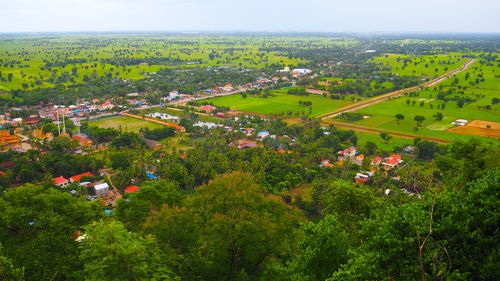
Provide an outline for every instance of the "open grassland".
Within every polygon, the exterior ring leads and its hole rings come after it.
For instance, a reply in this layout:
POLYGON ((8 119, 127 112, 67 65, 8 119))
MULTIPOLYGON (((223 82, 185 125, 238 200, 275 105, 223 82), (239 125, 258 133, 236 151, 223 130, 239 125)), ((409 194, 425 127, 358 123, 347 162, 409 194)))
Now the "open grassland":
POLYGON ((124 116, 117 117, 113 117, 100 120, 89 123, 93 126, 97 126, 103 128, 112 128, 120 130, 127 132, 138 132, 142 128, 148 128, 153 129, 165 127, 165 126, 159 124, 138 119, 124 116))
POLYGON ((287 114, 289 111, 293 116, 297 116, 293 113, 301 113, 297 115, 309 114, 310 111, 310 116, 316 116, 330 112, 342 106, 352 103, 350 99, 342 100, 335 100, 325 96, 316 95, 302 96, 291 95, 278 91, 272 91, 272 95, 266 98, 248 95, 245 99, 240 95, 234 95, 215 98, 207 100, 217 106, 223 106, 240 111, 269 115, 282 113, 287 114), (299 101, 307 101, 312 102, 311 113, 308 106, 299 105, 299 101))
POLYGON ((0 37, 0 91, 11 91, 17 89, 28 89, 40 87, 49 87, 59 84, 67 86, 97 77, 108 76, 125 79, 141 79, 163 68, 182 68, 223 66, 253 68, 263 68, 269 65, 296 66, 307 61, 296 58, 290 58, 285 53, 263 50, 300 46, 304 48, 319 46, 350 46, 356 44, 354 40, 342 38, 260 37, 226 36, 190 36, 151 34, 124 35, 120 34, 82 35, 58 35, 13 37, 6 36, 0 37))
MULTIPOLYGON (((476 120, 495 122, 500 122, 500 103, 495 103, 493 99, 500 99, 500 78, 496 72, 498 71, 497 62, 491 64, 480 59, 468 69, 451 78, 439 85, 385 102, 361 109, 358 112, 371 117, 355 122, 355 124, 403 132, 436 137, 449 140, 477 138, 471 134, 459 134, 460 130, 448 130, 454 126, 450 124, 457 119, 476 120), (414 119, 418 115, 423 116, 425 119, 419 127, 414 119), (395 114, 404 114, 404 120, 396 121, 395 114), (442 121, 435 117, 438 112, 443 114, 442 121)), ((494 135, 494 131, 487 134, 483 132, 481 136, 494 135)))
POLYGON ((387 54, 380 57, 376 57, 371 60, 371 62, 381 64, 387 67, 387 71, 402 76, 436 77, 449 71, 460 67, 464 63, 466 62, 466 59, 458 57, 454 57, 447 55, 405 55, 387 54))
POLYGON ((413 145, 413 140, 409 139, 394 137, 388 142, 387 143, 382 140, 378 134, 367 133, 361 132, 357 132, 356 134, 358 137, 358 145, 363 146, 365 146, 368 141, 371 141, 376 143, 378 149, 379 149, 383 151, 393 152, 395 147, 405 147, 409 145, 413 145))

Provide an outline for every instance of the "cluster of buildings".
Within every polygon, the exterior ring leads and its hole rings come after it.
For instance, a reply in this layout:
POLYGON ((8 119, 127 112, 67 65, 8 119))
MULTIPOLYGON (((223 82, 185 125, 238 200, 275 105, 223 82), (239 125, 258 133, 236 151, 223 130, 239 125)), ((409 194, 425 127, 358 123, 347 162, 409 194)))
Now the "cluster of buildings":
POLYGON ((261 141, 265 139, 266 138, 276 138, 276 135, 272 135, 267 131, 260 131, 256 133, 254 128, 241 128, 238 130, 242 132, 249 138, 240 139, 235 142, 229 144, 229 146, 235 146, 239 149, 252 148, 259 146, 258 142, 256 141, 261 141))
MULTIPOLYGON (((68 179, 62 176, 58 177, 52 179, 52 182, 56 185, 62 188, 68 187, 71 184, 75 184, 82 187, 90 187, 94 190, 95 194, 94 196, 89 196, 87 199, 91 200, 97 198, 103 198, 108 196, 110 187, 107 183, 103 182, 99 183, 86 181, 84 182, 80 181, 85 177, 93 177, 94 175, 90 172, 83 173, 73 176, 68 179)), ((72 193, 77 193, 73 189, 72 193)))
POLYGON ((21 145, 21 139, 20 137, 16 135, 12 135, 9 131, 2 131, 4 130, 0 131, 0 152, 4 152, 10 150, 18 150, 21 145))
POLYGON ((386 170, 390 170, 395 168, 400 164, 403 162, 401 156, 394 154, 384 158, 378 156, 372 159, 371 164, 373 166, 377 166, 377 167, 381 166, 386 170))
MULTIPOLYGON (((400 155, 394 154, 383 158, 379 156, 374 157, 369 164, 373 167, 370 171, 362 172, 357 173, 354 178, 354 182, 357 184, 364 184, 372 179, 377 170, 381 168, 387 171, 394 169, 404 162, 400 155)), ((352 146, 337 152, 337 164, 342 165, 345 163, 351 163, 359 166, 363 165, 365 158, 364 154, 358 153, 356 147, 352 146)), ((327 159, 320 162, 319 167, 332 167, 335 165, 328 159, 327 159)), ((398 179, 396 176, 394 179, 398 179)))
POLYGON ((337 160, 340 164, 349 161, 354 164, 361 166, 365 157, 364 154, 361 154, 357 152, 356 147, 352 146, 337 152, 338 155, 337 160))

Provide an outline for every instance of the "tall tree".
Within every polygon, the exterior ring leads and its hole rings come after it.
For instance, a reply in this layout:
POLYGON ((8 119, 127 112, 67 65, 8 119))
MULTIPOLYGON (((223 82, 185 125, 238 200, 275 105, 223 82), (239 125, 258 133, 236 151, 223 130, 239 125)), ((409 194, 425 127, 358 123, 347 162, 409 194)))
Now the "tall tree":
POLYGON ((82 251, 80 257, 84 264, 84 269, 83 274, 86 280, 92 281, 105 280, 113 281, 132 280, 176 280, 167 265, 167 260, 160 253, 156 247, 155 240, 151 237, 144 238, 137 234, 129 232, 124 225, 119 222, 112 220, 107 221, 101 221, 92 223, 85 228, 85 238, 81 244, 82 251))
POLYGON ((237 173, 218 177, 207 185, 200 188, 193 196, 186 200, 186 207, 181 209, 177 208, 165 207, 151 218, 146 227, 147 231, 157 236, 161 244, 176 249, 182 261, 180 269, 182 279, 189 280, 195 279, 212 280, 233 280, 258 279, 259 274, 265 268, 267 259, 288 254, 295 248, 294 244, 297 223, 301 220, 297 211, 285 205, 280 198, 263 194, 262 188, 255 184, 248 174, 237 173))
POLYGON ((0 242, 3 246, 5 254, 12 258, 14 263, 25 268, 26 280, 67 280, 72 274, 80 269, 81 265, 78 259, 79 250, 72 235, 86 224, 98 217, 101 207, 75 197, 70 194, 51 188, 46 188, 42 186, 28 185, 9 190, 0 200, 0 242))

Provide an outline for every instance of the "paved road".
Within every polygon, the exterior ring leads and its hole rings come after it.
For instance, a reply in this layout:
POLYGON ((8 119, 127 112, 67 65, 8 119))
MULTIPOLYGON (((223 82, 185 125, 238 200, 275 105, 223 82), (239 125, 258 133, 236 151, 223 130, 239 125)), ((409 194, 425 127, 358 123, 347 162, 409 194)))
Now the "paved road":
POLYGON ((421 85, 399 90, 382 95, 369 99, 360 101, 350 105, 345 106, 340 108, 335 111, 319 116, 322 120, 332 118, 343 113, 348 112, 356 111, 376 104, 384 102, 389 99, 399 97, 406 93, 416 91, 423 87, 423 88, 430 87, 434 86, 469 68, 476 61, 475 59, 471 59, 459 68, 444 74, 434 79, 427 82, 421 84, 421 85))

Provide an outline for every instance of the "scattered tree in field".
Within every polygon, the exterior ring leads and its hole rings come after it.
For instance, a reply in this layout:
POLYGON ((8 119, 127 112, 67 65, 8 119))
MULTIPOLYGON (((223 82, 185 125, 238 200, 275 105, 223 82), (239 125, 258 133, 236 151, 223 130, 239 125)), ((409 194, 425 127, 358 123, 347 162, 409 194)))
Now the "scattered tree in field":
POLYGON ((439 112, 438 112, 434 115, 433 116, 437 121, 441 121, 442 120, 444 116, 443 113, 439 112))
POLYGON ((397 124, 399 125, 401 120, 404 120, 405 118, 405 116, 403 114, 399 113, 395 115, 396 121, 397 119, 397 124))
POLYGON ((392 138, 393 137, 388 134, 390 133, 383 132, 378 135, 383 139, 386 144, 389 143, 389 142, 392 138))
POLYGON ((423 121, 425 120, 425 117, 420 115, 418 115, 414 117, 414 119, 417 123, 417 126, 421 126, 423 121))

